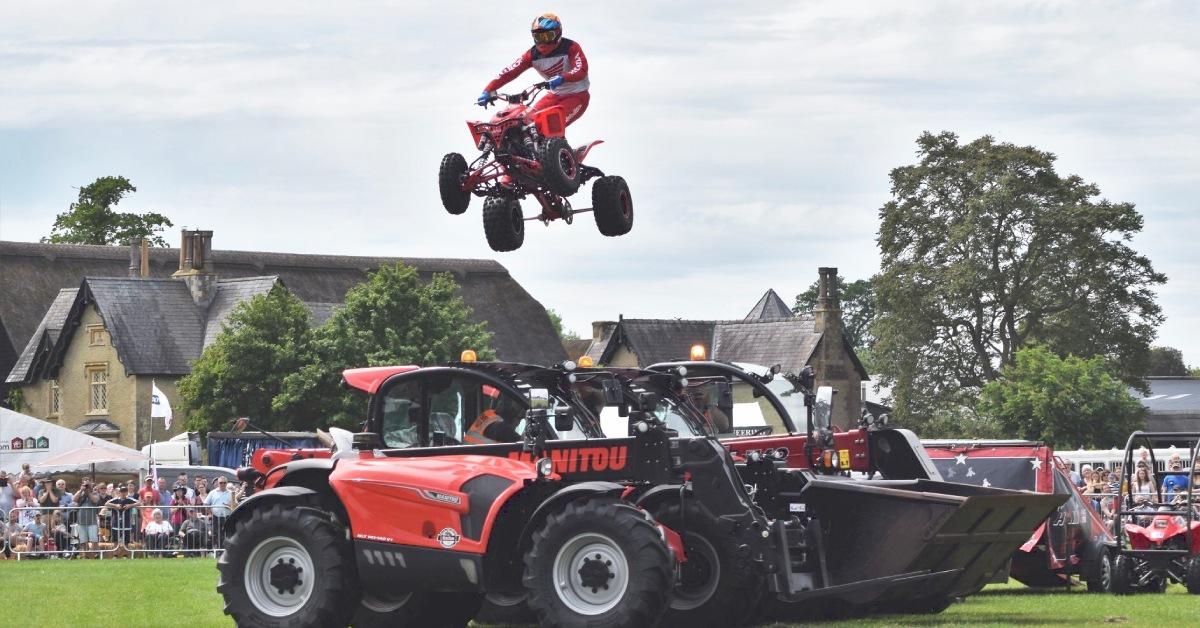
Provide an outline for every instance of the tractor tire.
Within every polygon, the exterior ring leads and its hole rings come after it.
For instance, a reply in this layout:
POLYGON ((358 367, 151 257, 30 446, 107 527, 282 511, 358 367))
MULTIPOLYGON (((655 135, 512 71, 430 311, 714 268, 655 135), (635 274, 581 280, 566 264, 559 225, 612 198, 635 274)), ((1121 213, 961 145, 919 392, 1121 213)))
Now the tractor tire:
POLYGON ((1112 559, 1110 554, 1106 549, 1100 548, 1097 559, 1087 566, 1083 575, 1085 580, 1088 592, 1097 593, 1102 593, 1107 592, 1111 589, 1112 567, 1112 559))
POLYGON ((485 234, 489 245, 494 251, 505 252, 518 249, 523 243, 525 232, 523 214, 518 200, 504 197, 489 197, 485 203, 483 210, 483 218, 485 234))
POLYGON ((1111 583, 1111 592, 1118 595, 1129 595, 1135 593, 1135 580, 1136 578, 1133 559, 1125 554, 1118 554, 1112 562, 1111 583))
POLYGON ((1191 594, 1200 594, 1200 554, 1196 554, 1188 563, 1185 575, 1185 583, 1187 591, 1191 594))
POLYGON ((481 594, 459 593, 410 593, 398 597, 394 600, 378 600, 366 595, 358 606, 351 624, 355 628, 465 628, 478 612, 482 598, 481 594))
POLYGON ((470 204, 471 192, 462 190, 463 181, 468 170, 468 166, 463 155, 456 153, 449 153, 442 158, 438 175, 440 196, 444 207, 449 214, 459 215, 465 212, 470 204))
POLYGON ((614 498, 597 498, 569 503, 562 511, 550 514, 540 529, 532 535, 530 550, 526 553, 523 582, 528 593, 528 603, 541 625, 565 628, 599 628, 656 625, 669 605, 675 563, 658 529, 643 512, 614 498))
POLYGON ((225 551, 218 561, 219 579, 218 589, 225 601, 224 611, 240 626, 304 628, 347 625, 359 600, 357 573, 352 552, 344 529, 317 509, 277 503, 255 509, 228 537, 225 551))
POLYGON ((581 169, 575 155, 575 151, 564 138, 549 138, 537 151, 537 160, 541 166, 544 181, 547 189, 553 193, 565 197, 573 195, 580 188, 581 169))
POLYGON ((537 617, 529 607, 527 601, 527 596, 523 593, 519 595, 492 593, 488 593, 484 598, 480 610, 475 616, 476 623, 481 624, 516 625, 533 624, 537 622, 537 617))
POLYGON ((603 236, 614 237, 626 234, 632 229, 634 214, 631 197, 628 186, 623 178, 619 176, 605 176, 597 179, 592 188, 593 214, 598 229, 603 236))
POLYGON ((728 534, 723 532, 713 519, 691 501, 684 505, 677 503, 666 504, 655 509, 655 519, 680 534, 688 561, 680 565, 681 576, 674 589, 672 599, 661 623, 664 627, 720 628, 739 625, 750 620, 765 588, 763 581, 744 560, 738 556, 738 542, 728 534))

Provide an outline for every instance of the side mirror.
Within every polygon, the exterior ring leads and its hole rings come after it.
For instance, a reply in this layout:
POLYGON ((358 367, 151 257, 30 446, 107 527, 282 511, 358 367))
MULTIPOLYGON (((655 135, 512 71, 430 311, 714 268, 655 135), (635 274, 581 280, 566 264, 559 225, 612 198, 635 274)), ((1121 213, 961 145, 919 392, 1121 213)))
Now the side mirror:
POLYGON ((550 407, 549 396, 549 391, 544 388, 531 388, 528 392, 530 409, 544 409, 550 407))
POLYGON ((566 408, 561 408, 556 410, 554 417, 554 422, 553 426, 556 432, 560 433, 570 431, 575 428, 574 419, 571 412, 566 408))
POLYGON ((828 429, 831 423, 833 392, 833 388, 828 386, 822 386, 817 389, 815 397, 815 405, 813 411, 813 418, 814 428, 821 430, 828 429))

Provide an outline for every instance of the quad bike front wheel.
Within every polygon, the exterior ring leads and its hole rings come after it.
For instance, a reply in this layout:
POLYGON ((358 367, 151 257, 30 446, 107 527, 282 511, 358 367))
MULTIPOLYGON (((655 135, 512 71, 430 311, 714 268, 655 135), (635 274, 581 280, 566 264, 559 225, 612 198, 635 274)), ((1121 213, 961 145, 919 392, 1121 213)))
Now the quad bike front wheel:
POLYGON ((541 528, 533 534, 530 549, 526 554, 523 582, 528 593, 528 603, 541 625, 568 628, 593 628, 655 625, 668 607, 673 577, 674 561, 657 527, 638 509, 611 497, 570 503, 561 511, 548 516, 541 528))
POLYGON ((218 589, 225 601, 224 611, 233 617, 238 626, 314 628, 346 625, 359 601, 357 574, 352 553, 343 528, 317 509, 305 507, 287 507, 277 503, 254 509, 228 539, 225 550, 218 562, 220 577, 218 589))
POLYGON ((623 178, 619 176, 604 176, 594 182, 592 190, 593 210, 594 218, 599 231, 606 236, 613 237, 626 234, 631 230, 634 218, 632 200, 628 186, 623 178))
POLYGON ((485 203, 483 210, 483 218, 485 234, 489 245, 494 251, 501 252, 516 250, 522 245, 525 233, 523 214, 518 200, 506 197, 489 197, 485 203))
POLYGON ((670 605, 663 618, 661 626, 684 628, 721 628, 743 624, 751 618, 764 589, 763 581, 744 560, 738 556, 738 542, 692 501, 685 504, 671 503, 655 509, 655 519, 679 534, 683 543, 687 559, 680 567, 680 577, 674 589, 670 605))
POLYGON ((464 157, 457 153, 449 153, 442 158, 438 175, 440 196, 445 209, 452 215, 459 215, 465 212, 469 205, 471 193, 462 189, 463 183, 468 171, 468 166, 464 157))
POLYGON ((1111 591, 1116 594, 1121 595, 1128 595, 1135 592, 1136 574, 1133 559, 1129 556, 1120 553, 1112 562, 1111 583, 1111 591))
POLYGON ((564 138, 549 138, 540 148, 537 152, 537 159, 542 168, 543 178, 548 189, 555 194, 565 197, 573 195, 580 188, 581 168, 576 158, 575 152, 564 138))

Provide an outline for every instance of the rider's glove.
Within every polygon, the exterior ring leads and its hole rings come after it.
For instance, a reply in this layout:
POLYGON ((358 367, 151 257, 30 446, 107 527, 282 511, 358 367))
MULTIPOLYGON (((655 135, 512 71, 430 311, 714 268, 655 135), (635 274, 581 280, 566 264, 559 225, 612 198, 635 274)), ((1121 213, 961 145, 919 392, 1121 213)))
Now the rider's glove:
POLYGON ((488 91, 484 90, 477 99, 477 104, 481 106, 486 106, 492 98, 492 94, 488 91))
POLYGON ((563 83, 565 81, 561 75, 557 75, 547 80, 547 85, 550 89, 554 89, 563 83))

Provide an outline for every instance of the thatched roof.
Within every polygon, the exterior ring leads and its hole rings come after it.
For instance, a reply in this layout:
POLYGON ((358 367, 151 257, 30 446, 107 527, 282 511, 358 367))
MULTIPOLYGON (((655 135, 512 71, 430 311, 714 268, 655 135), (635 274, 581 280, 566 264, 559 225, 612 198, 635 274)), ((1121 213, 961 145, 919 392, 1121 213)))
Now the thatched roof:
MULTIPOLYGON (((565 353, 543 307, 511 277, 506 269, 494 260, 340 256, 215 250, 212 255, 215 271, 222 278, 276 276, 317 314, 327 315, 333 304, 342 302, 347 291, 380 266, 401 263, 415 267, 425 280, 437 272, 450 272, 459 284, 465 303, 473 309, 473 320, 485 322, 493 335, 493 347, 502 360, 547 364, 563 360, 565 353)), ((17 352, 27 346, 61 289, 79 287, 84 277, 128 277, 129 251, 126 247, 29 243, 0 241, 0 332, 0 373, 7 374, 16 361, 17 352)), ((178 248, 154 248, 149 251, 150 277, 167 278, 180 267, 178 248)))

